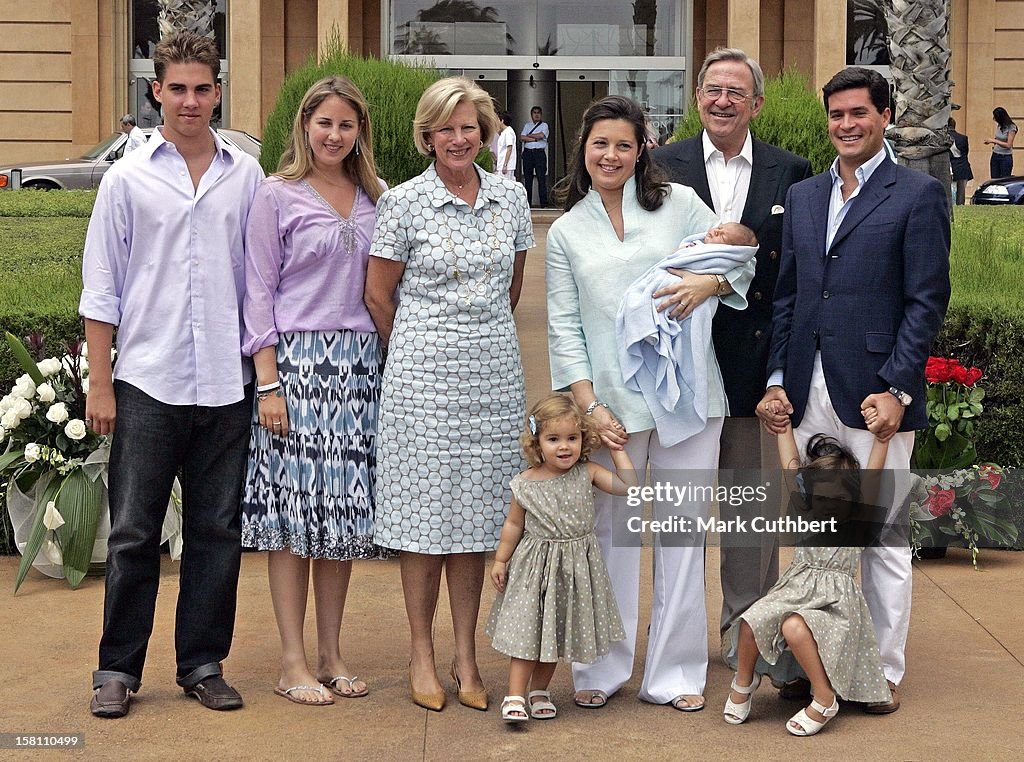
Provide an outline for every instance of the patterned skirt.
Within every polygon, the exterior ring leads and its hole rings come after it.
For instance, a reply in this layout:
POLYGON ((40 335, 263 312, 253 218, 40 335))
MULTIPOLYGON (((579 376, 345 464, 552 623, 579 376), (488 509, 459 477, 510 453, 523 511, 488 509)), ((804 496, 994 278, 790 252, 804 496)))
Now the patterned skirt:
POLYGON ((385 557, 390 554, 373 544, 376 424, 380 385, 380 366, 377 334, 342 330, 332 331, 281 333, 277 347, 278 373, 287 407, 290 432, 284 437, 272 435, 258 423, 258 410, 254 409, 248 469, 242 497, 242 546, 266 551, 286 549, 302 557, 337 560, 385 557))

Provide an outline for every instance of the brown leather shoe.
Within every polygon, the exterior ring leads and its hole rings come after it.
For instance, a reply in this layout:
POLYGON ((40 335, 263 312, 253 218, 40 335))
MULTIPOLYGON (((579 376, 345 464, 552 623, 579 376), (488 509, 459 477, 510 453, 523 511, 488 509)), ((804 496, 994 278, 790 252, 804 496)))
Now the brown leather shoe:
POLYGON ((891 692, 891 699, 889 702, 873 703, 869 703, 864 706, 865 713, 872 714, 887 714, 892 713, 898 710, 900 706, 900 701, 897 686, 891 681, 887 681, 891 692))
POLYGON ((118 718, 126 716, 129 711, 131 693, 125 684, 115 678, 106 682, 99 688, 95 690, 90 703, 90 710, 93 715, 104 718, 118 718))
POLYGON ((202 680, 190 689, 185 689, 186 695, 196 699, 204 706, 211 709, 221 711, 237 709, 243 707, 243 700, 239 693, 233 688, 219 675, 213 675, 202 680))

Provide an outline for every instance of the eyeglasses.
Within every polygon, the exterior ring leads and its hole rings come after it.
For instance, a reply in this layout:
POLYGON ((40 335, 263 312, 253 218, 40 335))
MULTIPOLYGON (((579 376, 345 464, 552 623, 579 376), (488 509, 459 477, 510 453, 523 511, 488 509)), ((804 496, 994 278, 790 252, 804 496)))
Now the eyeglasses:
POLYGON ((715 101, 719 100, 723 93, 725 93, 730 103, 737 104, 751 97, 750 95, 734 89, 715 86, 709 86, 698 89, 704 98, 708 100, 715 101))

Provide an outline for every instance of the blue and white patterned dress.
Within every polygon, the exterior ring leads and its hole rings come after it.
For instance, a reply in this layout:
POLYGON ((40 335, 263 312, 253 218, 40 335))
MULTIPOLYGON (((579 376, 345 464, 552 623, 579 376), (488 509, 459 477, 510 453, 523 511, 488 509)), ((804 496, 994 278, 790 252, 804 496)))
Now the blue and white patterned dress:
POLYGON ((534 245, 530 212, 522 185, 476 168, 481 184, 474 208, 448 191, 431 165, 424 173, 386 192, 378 202, 376 227, 370 255, 405 263, 382 388, 377 443, 378 469, 375 542, 387 548, 429 554, 480 552, 495 549, 510 501, 509 480, 524 467, 517 441, 524 415, 524 381, 517 336, 509 298, 515 254, 534 245))

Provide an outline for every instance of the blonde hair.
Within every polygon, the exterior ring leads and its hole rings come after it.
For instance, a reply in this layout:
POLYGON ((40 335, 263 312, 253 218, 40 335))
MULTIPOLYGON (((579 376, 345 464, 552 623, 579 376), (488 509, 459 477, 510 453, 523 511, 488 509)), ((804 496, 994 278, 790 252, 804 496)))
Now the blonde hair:
POLYGON ((592 420, 583 414, 571 398, 561 394, 552 394, 537 402, 530 410, 524 432, 520 435, 520 445, 530 466, 538 467, 544 462, 539 439, 545 423, 565 418, 571 419, 581 431, 581 461, 586 460, 591 452, 599 446, 601 440, 592 425, 592 420), (535 428, 531 429, 531 419, 535 428))
POLYGON ((491 96, 476 84, 464 77, 458 76, 439 80, 426 89, 418 102, 413 124, 414 132, 413 136, 416 149, 424 156, 434 156, 430 141, 429 134, 450 120, 455 109, 462 103, 469 103, 474 106, 480 128, 481 146, 488 145, 499 129, 498 117, 495 112, 491 96))
POLYGON ((307 132, 309 121, 316 110, 329 97, 336 96, 347 102, 356 113, 359 123, 359 133, 355 144, 341 164, 342 171, 359 186, 372 202, 376 203, 382 192, 374 159, 372 145, 372 129, 366 100, 357 86, 344 76, 331 76, 314 83, 303 96, 295 116, 289 144, 283 152, 275 175, 287 180, 295 180, 303 178, 313 170, 313 156, 307 132))

